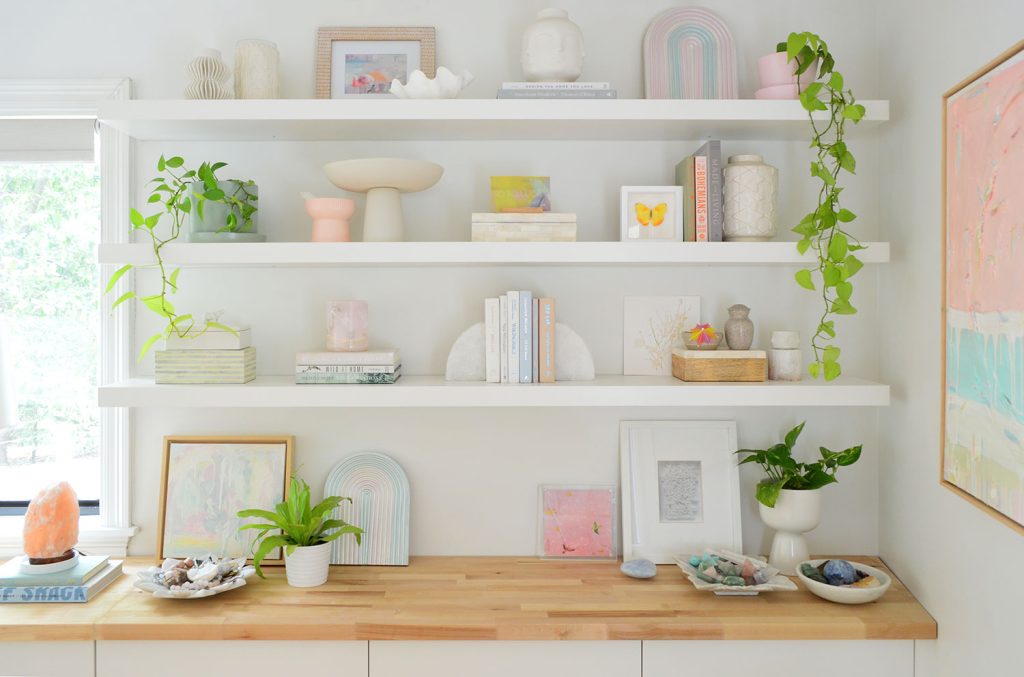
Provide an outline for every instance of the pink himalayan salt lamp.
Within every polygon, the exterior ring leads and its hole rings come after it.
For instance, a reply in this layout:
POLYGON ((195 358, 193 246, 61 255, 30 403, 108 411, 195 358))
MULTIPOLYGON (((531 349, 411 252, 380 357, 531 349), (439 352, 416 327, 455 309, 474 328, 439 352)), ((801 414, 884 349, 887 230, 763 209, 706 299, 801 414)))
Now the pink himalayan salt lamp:
POLYGON ((78 540, 80 511, 76 493, 68 482, 62 481, 50 485, 39 492, 29 504, 24 521, 24 551, 32 564, 41 564, 68 559, 73 556, 73 549, 78 540))

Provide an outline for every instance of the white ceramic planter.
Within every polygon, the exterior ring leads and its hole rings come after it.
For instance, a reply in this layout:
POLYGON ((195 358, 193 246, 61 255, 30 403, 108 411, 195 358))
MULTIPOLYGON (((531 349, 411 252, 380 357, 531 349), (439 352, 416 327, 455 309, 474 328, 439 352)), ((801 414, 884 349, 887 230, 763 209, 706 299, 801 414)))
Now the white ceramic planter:
POLYGON ((324 584, 328 577, 330 563, 331 543, 323 543, 318 545, 295 548, 291 555, 285 554, 286 577, 288 584, 294 587, 314 587, 324 584))
POLYGON ((821 489, 816 490, 782 490, 774 508, 769 508, 762 504, 758 504, 761 518, 766 525, 776 530, 769 558, 769 563, 786 575, 795 575, 796 567, 802 562, 810 559, 804 533, 817 527, 820 521, 821 503, 821 489))

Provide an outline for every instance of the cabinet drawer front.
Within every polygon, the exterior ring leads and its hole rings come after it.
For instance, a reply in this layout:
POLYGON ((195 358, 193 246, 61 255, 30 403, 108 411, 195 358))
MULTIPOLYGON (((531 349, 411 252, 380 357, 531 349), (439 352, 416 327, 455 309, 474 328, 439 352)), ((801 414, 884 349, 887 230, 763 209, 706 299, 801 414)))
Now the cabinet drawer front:
POLYGON ((94 677, 94 643, 90 641, 38 641, 34 642, 0 642, 0 675, 17 675, 21 677, 94 677))

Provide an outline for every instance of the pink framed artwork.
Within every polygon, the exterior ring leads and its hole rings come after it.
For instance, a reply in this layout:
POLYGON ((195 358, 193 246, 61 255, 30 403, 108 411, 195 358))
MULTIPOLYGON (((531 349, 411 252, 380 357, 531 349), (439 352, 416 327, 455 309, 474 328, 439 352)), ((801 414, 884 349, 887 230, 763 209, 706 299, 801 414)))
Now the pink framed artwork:
POLYGON ((539 493, 539 553, 541 557, 560 558, 607 559, 615 558, 615 516, 616 490, 614 486, 567 486, 541 485, 539 493))

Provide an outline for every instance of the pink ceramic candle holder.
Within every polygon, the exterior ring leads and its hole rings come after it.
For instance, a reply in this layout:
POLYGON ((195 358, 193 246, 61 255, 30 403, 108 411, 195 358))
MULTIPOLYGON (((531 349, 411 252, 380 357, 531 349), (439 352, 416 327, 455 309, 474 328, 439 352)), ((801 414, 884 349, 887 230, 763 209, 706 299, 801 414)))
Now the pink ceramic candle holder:
POLYGON ((329 302, 327 309, 327 327, 326 346, 328 351, 351 352, 364 351, 368 349, 368 306, 367 301, 353 300, 329 302))
POLYGON ((313 219, 312 228, 312 242, 351 242, 349 220, 355 210, 355 203, 352 199, 342 198, 310 198, 305 201, 307 213, 313 219))

